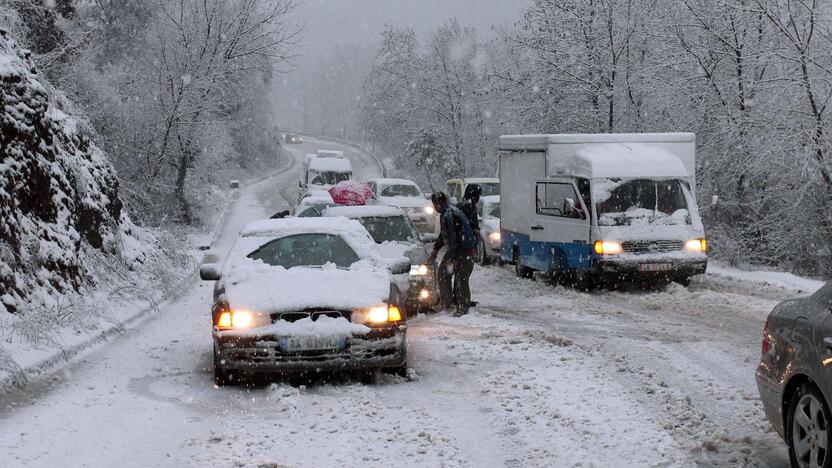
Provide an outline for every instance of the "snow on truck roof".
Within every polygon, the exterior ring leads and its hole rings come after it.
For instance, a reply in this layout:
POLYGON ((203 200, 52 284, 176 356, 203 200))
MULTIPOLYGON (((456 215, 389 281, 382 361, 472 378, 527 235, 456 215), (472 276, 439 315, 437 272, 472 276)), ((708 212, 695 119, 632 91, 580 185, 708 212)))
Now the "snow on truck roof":
POLYGON ((309 169, 321 172, 352 172, 352 167, 349 160, 335 157, 316 157, 309 160, 309 169))
POLYGON ((675 133, 645 133, 593 134, 541 134, 519 135, 504 135, 499 137, 499 150, 546 150, 549 144, 613 143, 674 143, 695 142, 695 134, 687 132, 679 132, 675 133))
POLYGON ((328 208, 324 214, 325 217, 344 217, 353 219, 367 217, 389 217, 402 216, 403 212, 398 208, 390 206, 380 205, 367 205, 363 206, 336 206, 328 208))
POLYGON ((556 172, 559 168, 570 169, 573 174, 583 175, 594 178, 628 178, 646 176, 668 178, 686 178, 691 176, 680 159, 668 151, 654 146, 631 143, 611 143, 589 146, 578 151, 575 156, 563 160, 555 164, 556 172))

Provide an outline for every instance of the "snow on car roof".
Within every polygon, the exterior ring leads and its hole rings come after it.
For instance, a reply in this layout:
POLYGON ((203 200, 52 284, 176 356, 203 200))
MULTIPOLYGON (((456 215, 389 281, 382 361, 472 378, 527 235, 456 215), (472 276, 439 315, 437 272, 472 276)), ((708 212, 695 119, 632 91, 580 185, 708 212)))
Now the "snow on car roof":
POLYGON ((461 179, 467 184, 471 184, 473 183, 478 184, 495 183, 499 183, 500 180, 497 178, 463 178, 465 179, 461 179))
POLYGON ((244 227, 237 242, 239 248, 235 247, 234 251, 238 254, 244 250, 246 254, 263 244, 265 239, 273 239, 307 233, 333 234, 342 237, 356 252, 362 258, 378 259, 380 255, 377 249, 375 242, 365 228, 358 221, 342 217, 308 217, 302 218, 267 219, 252 222, 244 227))
POLYGON ((376 178, 369 181, 374 182, 380 185, 386 186, 393 185, 414 185, 418 187, 418 184, 412 181, 407 179, 397 178, 376 178))
POLYGON ((570 169, 572 174, 584 175, 593 178, 627 178, 647 176, 654 177, 681 178, 688 178, 690 174, 680 159, 667 150, 655 146, 635 143, 604 143, 590 146, 580 149, 575 156, 555 165, 556 170, 561 167, 570 169))
POLYGON ((362 206, 336 206, 328 208, 324 215, 327 217, 342 217, 351 218, 374 217, 391 217, 403 215, 403 212, 398 208, 392 206, 378 205, 366 205, 362 206))
POLYGON ((498 195, 492 195, 490 196, 484 196, 480 198, 483 202, 485 204, 499 204, 500 202, 500 196, 498 195))
POLYGON ((310 160, 309 165, 309 169, 321 172, 352 172, 352 167, 350 161, 346 159, 331 157, 315 157, 310 160))

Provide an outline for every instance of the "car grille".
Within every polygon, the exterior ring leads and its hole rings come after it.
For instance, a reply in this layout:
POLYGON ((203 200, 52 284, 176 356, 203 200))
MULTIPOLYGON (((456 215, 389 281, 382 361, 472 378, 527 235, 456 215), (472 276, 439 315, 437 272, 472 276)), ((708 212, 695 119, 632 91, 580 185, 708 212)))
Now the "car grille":
POLYGON ((682 249, 684 245, 683 241, 673 240, 657 240, 653 241, 629 241, 622 243, 623 252, 639 254, 665 253, 678 251, 682 249))
POLYGON ((351 311, 323 310, 306 310, 302 311, 288 312, 272 314, 270 316, 273 323, 282 320, 289 322, 294 322, 303 319, 310 318, 314 321, 323 316, 327 316, 333 318, 345 318, 349 321, 351 321, 351 311))
POLYGON ((421 207, 407 207, 402 210, 407 214, 420 214, 425 210, 421 207))

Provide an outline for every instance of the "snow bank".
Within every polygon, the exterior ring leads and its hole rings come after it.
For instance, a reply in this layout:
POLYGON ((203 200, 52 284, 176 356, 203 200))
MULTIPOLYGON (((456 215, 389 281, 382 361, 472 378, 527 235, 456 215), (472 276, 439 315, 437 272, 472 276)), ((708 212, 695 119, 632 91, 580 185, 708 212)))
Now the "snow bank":
POLYGON ((84 122, 66 114, 69 103, 57 91, 49 95, 47 85, 38 74, 29 52, 19 48, 4 29, 0 31, 0 132, 3 141, 0 147, 0 259, 0 311, 16 312, 31 301, 35 293, 46 300, 57 294, 78 289, 87 277, 86 252, 89 248, 109 254, 118 254, 121 237, 122 205, 118 195, 118 178, 102 151, 91 139, 92 133, 84 122))
POLYGON ((711 275, 750 282, 775 286, 787 289, 791 289, 812 294, 826 284, 822 281, 800 277, 790 273, 771 271, 745 271, 728 267, 717 262, 710 261, 706 272, 711 275))

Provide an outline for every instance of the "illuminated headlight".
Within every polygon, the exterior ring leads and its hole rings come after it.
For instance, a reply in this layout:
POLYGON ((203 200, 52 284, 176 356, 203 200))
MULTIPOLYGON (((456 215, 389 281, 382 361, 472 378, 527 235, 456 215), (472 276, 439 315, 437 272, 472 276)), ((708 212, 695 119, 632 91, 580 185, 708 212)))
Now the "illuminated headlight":
POLYGON ((376 324, 382 324, 402 321, 402 316, 398 307, 390 305, 381 305, 366 310, 363 319, 363 323, 376 324))
POLYGON ((497 231, 498 232, 492 232, 489 236, 490 240, 496 242, 502 241, 501 240, 501 232, 497 231))
POLYGON ((423 264, 418 264, 420 265, 413 265, 411 266, 410 275, 413 276, 424 276, 428 274, 429 272, 429 268, 427 265, 423 264))
POLYGON ((687 241, 685 245, 685 250, 689 252, 694 252, 699 253, 707 251, 707 243, 706 239, 702 238, 703 239, 695 239, 687 241))
POLYGON ((594 244, 594 250, 596 254, 603 255, 618 255, 623 253, 623 248, 621 242, 607 241, 596 241, 594 244))
POLYGON ((425 289, 422 289, 419 293, 419 299, 423 301, 429 299, 431 295, 429 290, 425 289))
POLYGON ((424 208, 424 212, 427 214, 431 215, 435 213, 435 209, 433 208, 434 207, 429 205, 424 208))
POLYGON ((269 325, 271 321, 270 317, 266 314, 243 310, 223 311, 219 317, 216 325, 219 330, 241 329, 247 329, 269 325))

